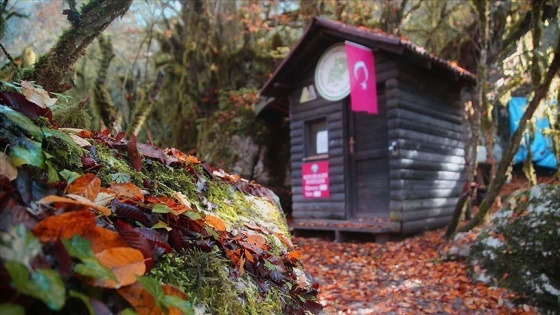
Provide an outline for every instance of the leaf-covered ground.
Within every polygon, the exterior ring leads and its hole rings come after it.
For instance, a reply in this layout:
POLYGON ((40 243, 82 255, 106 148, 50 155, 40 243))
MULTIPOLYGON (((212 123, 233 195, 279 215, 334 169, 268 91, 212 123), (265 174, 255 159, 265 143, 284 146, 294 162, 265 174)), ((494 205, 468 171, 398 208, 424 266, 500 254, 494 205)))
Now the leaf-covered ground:
POLYGON ((488 287, 480 283, 472 284, 466 271, 466 266, 463 260, 445 260, 442 255, 451 246, 443 240, 444 230, 437 230, 398 242, 389 242, 385 244, 367 243, 334 243, 328 240, 313 238, 295 238, 294 243, 298 245, 303 254, 302 258, 306 271, 310 273, 320 285, 319 299, 328 314, 537 314, 535 309, 525 304, 518 305, 514 303, 516 296, 503 289, 488 287))

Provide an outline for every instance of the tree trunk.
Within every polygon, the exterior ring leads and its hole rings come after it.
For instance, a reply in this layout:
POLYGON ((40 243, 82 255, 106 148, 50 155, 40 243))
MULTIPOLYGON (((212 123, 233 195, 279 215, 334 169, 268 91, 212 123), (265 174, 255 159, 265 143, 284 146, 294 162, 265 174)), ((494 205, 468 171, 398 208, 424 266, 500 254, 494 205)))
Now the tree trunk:
POLYGON ((497 169, 496 176, 491 182, 486 196, 479 207, 479 211, 473 219, 459 229, 459 232, 466 232, 483 222, 483 220, 487 215, 495 199, 498 195, 506 179, 506 172, 515 154, 519 148, 521 140, 527 126, 528 121, 530 120, 541 101, 546 95, 549 89, 552 79, 557 75, 560 68, 560 35, 558 36, 553 59, 548 69, 544 80, 537 88, 534 96, 530 102, 524 114, 520 119, 518 127, 511 138, 497 169))
MULTIPOLYGON (((84 6, 79 16, 78 20, 72 19, 73 26, 66 30, 55 45, 44 55, 40 57, 30 78, 42 86, 45 90, 55 92, 62 92, 69 86, 62 83, 68 72, 72 70, 73 65, 84 52, 87 46, 116 18, 125 14, 132 3, 132 0, 92 0, 84 6)), ((75 16, 76 12, 70 12, 69 15, 75 16)))

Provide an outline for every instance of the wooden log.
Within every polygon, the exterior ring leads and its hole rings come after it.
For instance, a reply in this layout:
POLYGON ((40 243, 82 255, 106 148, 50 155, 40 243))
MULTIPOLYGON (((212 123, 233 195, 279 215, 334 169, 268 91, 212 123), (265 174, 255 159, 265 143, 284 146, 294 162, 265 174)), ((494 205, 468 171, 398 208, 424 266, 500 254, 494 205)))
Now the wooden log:
POLYGON ((451 139, 446 138, 433 135, 429 135, 413 131, 401 129, 389 129, 388 134, 389 140, 389 144, 392 139, 403 139, 421 142, 424 143, 429 143, 447 146, 458 148, 464 148, 463 141, 451 139))
POLYGON ((428 143, 417 142, 409 140, 404 139, 400 139, 396 141, 399 149, 417 150, 417 151, 437 153, 447 155, 461 156, 462 158, 465 154, 464 148, 459 148, 436 144, 428 143))
POLYGON ((429 108, 440 110, 446 113, 458 116, 461 116, 462 110, 462 106, 459 106, 457 102, 456 96, 446 97, 439 96, 432 93, 427 93, 423 91, 419 91, 416 87, 412 87, 409 85, 403 84, 399 84, 399 99, 404 100, 415 102, 420 105, 424 107, 431 107, 429 108))
POLYGON ((315 203, 320 203, 322 202, 327 203, 339 201, 340 202, 344 202, 345 200, 346 194, 344 193, 331 193, 329 197, 329 198, 320 199, 318 198, 305 198, 301 195, 294 195, 292 196, 292 200, 295 204, 296 202, 315 203))
POLYGON ((323 218, 328 218, 332 214, 341 214, 345 215, 347 211, 344 211, 346 204, 345 202, 337 201, 339 202, 333 201, 326 203, 317 202, 299 203, 294 203, 293 208, 294 214, 309 215, 313 212, 320 212, 323 214, 323 218))
POLYGON ((463 180, 464 176, 462 172, 435 171, 429 171, 413 169, 390 169, 390 179, 409 179, 432 180, 438 179, 451 180, 463 180))
POLYGON ((454 188, 444 189, 440 188, 436 189, 430 189, 398 190, 390 190, 390 196, 391 200, 403 200, 418 199, 441 198, 453 198, 459 196, 463 188, 454 188))
POLYGON ((465 169, 463 164, 443 163, 416 160, 408 159, 390 159, 389 163, 391 169, 412 169, 432 171, 438 171, 461 172, 465 169))
POLYGON ((387 127, 393 129, 400 129, 411 130, 426 134, 430 134, 458 140, 462 141, 464 138, 464 134, 458 131, 456 131, 440 128, 437 126, 430 124, 425 124, 416 122, 401 118, 394 118, 387 121, 387 127))
MULTIPOLYGON (((440 128, 459 132, 463 132, 463 123, 459 123, 451 122, 431 116, 423 115, 416 113, 416 112, 400 108, 396 104, 395 106, 391 105, 391 107, 387 112, 387 119, 400 118, 415 121, 419 123, 440 128)), ((387 107, 389 108, 389 103, 387 103, 387 107)))
POLYGON ((458 196, 455 198, 435 198, 427 199, 405 200, 401 201, 391 200, 389 206, 391 211, 412 211, 424 209, 430 209, 442 207, 454 207, 457 201, 458 196))
POLYGON ((446 112, 447 111, 442 111, 438 108, 427 107, 429 105, 420 104, 416 101, 406 98, 399 97, 398 107, 409 110, 416 113, 437 118, 446 121, 452 122, 460 125, 463 121, 463 117, 459 115, 446 112))
MULTIPOLYGON (((296 120, 301 120, 312 119, 317 117, 326 116, 329 121, 341 120, 343 106, 342 104, 343 100, 333 103, 318 107, 313 107, 302 109, 290 113, 290 118, 296 120)), ((307 104, 303 104, 302 107, 307 104)))
POLYGON ((425 209, 413 211, 404 211, 400 213, 399 219, 404 222, 408 222, 431 218, 446 217, 452 216, 455 209, 455 207, 442 207, 444 208, 425 209))
POLYGON ((415 150, 398 149, 398 158, 415 160, 430 161, 440 163, 451 163, 460 165, 465 163, 465 159, 464 161, 464 156, 459 156, 448 154, 442 154, 436 153, 426 152, 415 150))
POLYGON ((405 180, 391 180, 390 185, 391 189, 401 189, 406 190, 411 189, 436 189, 440 188, 445 189, 454 189, 457 187, 463 188, 464 184, 464 180, 419 180, 407 179, 405 180))

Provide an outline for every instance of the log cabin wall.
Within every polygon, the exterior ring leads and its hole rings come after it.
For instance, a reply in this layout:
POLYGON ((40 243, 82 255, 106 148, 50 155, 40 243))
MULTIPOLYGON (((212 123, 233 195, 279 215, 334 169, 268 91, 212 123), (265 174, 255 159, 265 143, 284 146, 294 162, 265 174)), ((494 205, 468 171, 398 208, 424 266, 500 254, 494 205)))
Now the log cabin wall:
POLYGON ((399 79, 389 80, 386 85, 388 126, 389 130, 389 143, 395 143, 397 150, 392 156, 390 163, 391 199, 390 203, 391 219, 395 225, 393 230, 398 230, 402 233, 412 233, 444 226, 450 221, 455 205, 464 185, 464 137, 462 104, 459 99, 460 88, 456 81, 447 77, 434 75, 426 76, 426 70, 404 64, 399 64, 399 79))
POLYGON ((344 124, 344 107, 348 98, 334 102, 325 100, 317 92, 317 99, 301 104, 299 102, 303 88, 314 83, 314 66, 303 73, 290 94, 289 100, 290 104, 289 112, 290 118, 290 155, 293 213, 294 219, 302 218, 309 219, 346 219, 346 185, 347 175, 344 156, 346 147, 344 124), (329 171, 330 197, 324 199, 314 198, 308 199, 303 197, 302 186, 302 168, 303 160, 306 156, 306 123, 321 117, 326 118, 328 133, 328 153, 329 171))

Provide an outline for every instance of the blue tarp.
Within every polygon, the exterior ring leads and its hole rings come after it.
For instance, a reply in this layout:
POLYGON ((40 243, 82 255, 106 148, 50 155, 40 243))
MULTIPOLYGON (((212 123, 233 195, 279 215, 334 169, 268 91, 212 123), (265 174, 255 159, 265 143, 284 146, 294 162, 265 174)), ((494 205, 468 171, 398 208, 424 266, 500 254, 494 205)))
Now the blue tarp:
MULTIPOLYGON (((539 166, 556 169, 557 167, 557 162, 554 154, 552 150, 552 139, 548 136, 543 136, 542 131, 543 129, 550 128, 550 123, 546 117, 540 117, 536 119, 536 129, 533 141, 530 146, 534 163, 539 166)), ((524 113, 527 102, 527 97, 512 97, 508 105, 509 115, 510 131, 511 135, 518 127, 520 119, 524 113)), ((529 134, 525 134, 520 147, 514 158, 514 163, 516 164, 524 161, 527 156, 527 145, 530 140, 529 134)))

